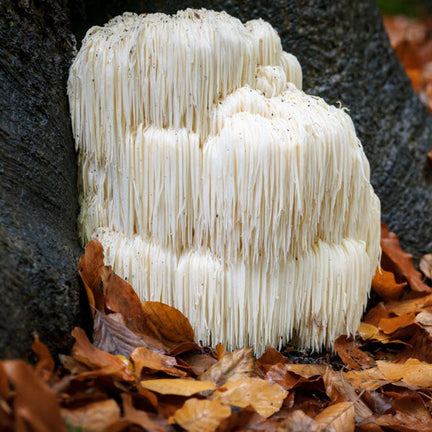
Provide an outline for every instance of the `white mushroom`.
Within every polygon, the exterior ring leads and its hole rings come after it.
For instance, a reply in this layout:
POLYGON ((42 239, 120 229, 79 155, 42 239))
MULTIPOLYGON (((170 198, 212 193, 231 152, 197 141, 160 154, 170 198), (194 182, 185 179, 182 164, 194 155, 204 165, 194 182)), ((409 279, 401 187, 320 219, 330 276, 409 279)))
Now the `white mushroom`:
POLYGON ((230 349, 252 344, 260 354, 267 345, 280 346, 290 340, 305 348, 330 347, 336 336, 356 331, 368 296, 370 282, 379 261, 380 204, 369 182, 369 166, 348 113, 301 91, 301 69, 296 57, 283 51, 276 31, 260 19, 244 24, 225 13, 189 9, 172 16, 161 14, 139 15, 125 14, 110 21, 107 25, 90 29, 72 66, 68 86, 74 135, 79 152, 81 212, 78 221, 83 244, 94 236, 100 240, 115 271, 130 282, 142 300, 163 301, 181 310, 190 319, 199 340, 206 344, 222 343, 230 349))

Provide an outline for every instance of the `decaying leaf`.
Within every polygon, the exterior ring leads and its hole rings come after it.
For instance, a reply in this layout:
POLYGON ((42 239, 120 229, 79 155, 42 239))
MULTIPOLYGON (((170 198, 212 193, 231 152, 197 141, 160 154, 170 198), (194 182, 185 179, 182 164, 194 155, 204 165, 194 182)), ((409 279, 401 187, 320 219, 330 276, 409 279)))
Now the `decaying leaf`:
POLYGON ((13 384, 15 390, 14 407, 15 416, 16 420, 15 425, 17 431, 51 431, 66 432, 60 413, 60 407, 55 392, 48 387, 36 374, 30 365, 21 360, 3 361, 4 370, 13 384))
POLYGON ((421 388, 432 387, 432 364, 422 362, 416 359, 409 359, 403 365, 385 361, 377 361, 377 366, 380 371, 386 380, 393 382, 401 381, 407 384, 419 387, 421 388))
POLYGON ((88 404, 82 407, 73 410, 69 409, 62 409, 61 414, 64 422, 69 430, 81 430, 84 432, 99 432, 103 430, 120 418, 120 409, 114 399, 108 399, 106 400, 88 404))
POLYGON ((76 341, 72 349, 73 358, 78 361, 92 368, 97 368, 112 367, 117 371, 116 374, 122 379, 128 381, 134 380, 133 379, 132 375, 123 361, 117 357, 96 348, 95 346, 91 344, 83 330, 79 328, 75 328, 72 333, 72 335, 76 341))
POLYGON ((394 317, 381 319, 379 323, 379 327, 384 333, 389 334, 396 332, 398 329, 406 327, 415 323, 415 315, 414 311, 409 313, 405 314, 394 317))
MULTIPOLYGON (((420 269, 427 278, 432 279, 432 254, 428 254, 423 256, 420 260, 419 267, 420 269)), ((430 152, 431 158, 432 161, 432 151, 430 152)))
POLYGON ((375 365, 374 359, 359 349, 355 341, 355 340, 347 338, 347 336, 343 335, 336 340, 334 344, 334 348, 339 356, 348 367, 355 370, 365 369, 371 367, 375 365))
POLYGON ((131 359, 133 362, 135 370, 135 374, 138 378, 141 377, 142 372, 150 373, 163 372, 169 375, 179 377, 183 377, 187 375, 186 372, 176 368, 177 364, 175 357, 163 355, 143 347, 135 349, 131 355, 131 359))
POLYGON ((200 380, 208 380, 212 382, 218 387, 229 381, 236 381, 244 377, 248 377, 252 374, 254 366, 253 352, 252 348, 242 348, 244 349, 239 349, 231 353, 227 353, 215 364, 199 377, 200 380))
POLYGON ((95 309, 94 319, 93 338, 93 345, 99 349, 115 355, 121 355, 128 357, 136 347, 146 346, 146 341, 137 334, 132 331, 123 323, 115 319, 115 317, 122 317, 122 314, 115 314, 115 313, 106 315, 95 309))
POLYGON ((412 255, 402 250, 400 246, 398 236, 394 233, 389 231, 387 225, 382 224, 381 231, 381 244, 382 252, 395 267, 407 280, 412 290, 422 292, 431 292, 431 288, 423 282, 421 273, 416 270, 412 262, 412 255))
POLYGON ((215 431, 223 420, 229 417, 231 413, 231 409, 229 405, 224 404, 219 400, 203 400, 192 398, 186 401, 182 408, 176 411, 174 415, 168 420, 172 423, 176 423, 188 432, 211 432, 215 431))
POLYGON ((39 340, 39 336, 35 333, 34 340, 32 346, 32 350, 36 355, 38 359, 36 366, 36 370, 41 378, 45 380, 49 379, 53 374, 55 369, 55 363, 48 348, 39 340))
POLYGON ((353 432, 355 429, 355 411, 354 404, 350 402, 341 402, 329 406, 316 416, 314 420, 322 426, 324 430, 332 430, 336 432, 353 432))
POLYGON ((237 381, 230 381, 226 383, 221 387, 212 395, 212 399, 219 399, 225 403, 241 407, 245 407, 250 405, 262 416, 267 418, 276 412, 281 408, 283 401, 289 393, 277 384, 258 378, 247 378, 243 378, 237 381))
POLYGON ((382 269, 378 268, 376 272, 372 281, 372 287, 379 296, 385 300, 394 300, 399 298, 403 292, 407 285, 406 283, 397 283, 393 273, 386 271, 382 269))
POLYGON ((94 239, 87 244, 85 248, 85 254, 81 256, 78 268, 80 276, 85 287, 93 315, 95 308, 103 312, 104 304, 105 304, 103 292, 101 288, 101 270, 104 265, 104 259, 103 248, 101 244, 98 240, 94 239))
POLYGON ((394 413, 396 414, 389 414, 378 416, 374 416, 367 420, 364 424, 373 424, 381 426, 388 428, 388 430, 404 432, 432 432, 432 422, 425 422, 415 417, 399 412, 394 413))
POLYGON ((165 395, 191 396, 194 394, 199 393, 204 391, 215 390, 216 386, 210 381, 199 381, 191 379, 184 379, 181 378, 177 379, 154 379, 140 382, 141 386, 149 390, 165 395))
POLYGON ((422 296, 401 301, 393 301, 386 304, 386 308, 388 312, 393 313, 397 315, 402 315, 415 312, 415 313, 420 312, 423 308, 427 307, 432 306, 432 294, 422 296))
POLYGON ((168 346, 168 352, 172 355, 177 355, 184 352, 190 351, 195 349, 200 350, 200 347, 194 341, 194 331, 189 321, 181 312, 174 308, 165 304, 158 302, 151 302, 150 301, 142 303, 142 309, 147 325, 151 323, 152 327, 155 328, 160 336, 160 339, 167 348, 168 346))
POLYGON ((385 385, 389 383, 380 371, 378 367, 374 367, 369 369, 360 371, 349 371, 343 373, 344 379, 357 390, 361 392, 365 390, 372 391, 385 385))
POLYGON ((289 413, 285 420, 282 422, 276 432, 324 432, 322 426, 318 424, 315 420, 308 416, 301 410, 296 410, 290 413, 289 413))
POLYGON ((326 365, 311 364, 286 364, 284 367, 289 371, 294 373, 305 378, 311 378, 315 376, 320 376, 324 375, 325 371, 326 371, 327 367, 326 365))

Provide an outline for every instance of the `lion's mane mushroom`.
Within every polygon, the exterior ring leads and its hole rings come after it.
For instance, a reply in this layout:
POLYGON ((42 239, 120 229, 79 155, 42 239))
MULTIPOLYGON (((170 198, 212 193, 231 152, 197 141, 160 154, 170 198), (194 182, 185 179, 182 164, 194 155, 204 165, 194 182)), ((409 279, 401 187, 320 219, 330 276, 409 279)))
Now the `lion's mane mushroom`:
POLYGON ((225 13, 189 9, 170 16, 163 14, 137 15, 127 13, 110 21, 107 25, 90 29, 70 70, 68 87, 74 134, 79 153, 81 208, 79 224, 83 244, 93 237, 99 238, 115 271, 130 281, 142 300, 163 301, 181 310, 190 320, 200 341, 211 344, 223 342, 229 349, 252 344, 259 353, 268 345, 279 346, 290 339, 305 348, 329 347, 338 335, 356 331, 379 258, 380 204, 369 182, 369 166, 349 116, 345 112, 301 91, 301 68, 295 57, 283 51, 276 31, 261 19, 243 23, 225 13))

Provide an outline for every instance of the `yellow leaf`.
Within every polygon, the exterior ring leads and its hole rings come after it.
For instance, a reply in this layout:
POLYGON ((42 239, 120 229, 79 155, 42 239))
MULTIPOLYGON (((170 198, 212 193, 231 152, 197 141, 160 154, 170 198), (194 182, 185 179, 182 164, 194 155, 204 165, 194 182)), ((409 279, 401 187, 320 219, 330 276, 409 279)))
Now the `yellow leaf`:
POLYGON ((337 403, 328 407, 321 412, 315 417, 315 421, 320 423, 327 430, 332 430, 335 432, 353 432, 355 429, 355 411, 354 404, 349 402, 340 402, 342 403, 337 403))
POLYGON ((432 364, 422 362, 416 359, 409 359, 403 364, 399 364, 383 361, 377 361, 377 365, 380 371, 387 380, 393 382, 402 380, 404 383, 423 388, 428 387, 432 387, 432 364))
POLYGON ((230 416, 231 412, 230 406, 222 404, 220 400, 200 400, 195 398, 191 398, 186 401, 182 408, 178 409, 169 419, 170 423, 176 423, 188 432, 212 432, 216 430, 222 421, 230 416))
POLYGON ((237 381, 231 381, 225 384, 221 387, 212 395, 212 399, 219 398, 222 402, 238 406, 243 408, 250 405, 262 416, 267 418, 276 412, 281 408, 283 401, 288 394, 280 385, 258 378, 243 378, 237 381))
POLYGON ((212 390, 216 389, 216 387, 212 382, 208 381, 200 381, 189 379, 183 379, 159 379, 143 381, 140 382, 141 386, 149 390, 154 391, 160 394, 167 394, 183 396, 189 396, 203 391, 212 390))

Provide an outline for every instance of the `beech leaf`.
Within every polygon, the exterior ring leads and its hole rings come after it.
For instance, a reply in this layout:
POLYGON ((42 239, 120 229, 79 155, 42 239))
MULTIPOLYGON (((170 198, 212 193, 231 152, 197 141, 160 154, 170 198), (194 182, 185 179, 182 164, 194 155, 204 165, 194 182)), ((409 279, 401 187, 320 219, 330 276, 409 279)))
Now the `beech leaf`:
POLYGON ((219 398, 222 402, 238 406, 244 408, 250 404, 262 417, 269 417, 280 409, 284 400, 289 393, 277 384, 258 378, 251 378, 243 378, 237 381, 229 381, 212 394, 212 399, 219 398))
POLYGON ((174 415, 168 420, 172 423, 176 423, 188 432, 212 432, 216 430, 224 419, 228 418, 231 414, 231 406, 223 404, 220 400, 203 400, 192 398, 186 401, 182 408, 176 411, 174 415))
POLYGON ((135 373, 138 378, 140 377, 143 370, 147 373, 163 372, 169 375, 179 377, 183 377, 187 375, 185 372, 176 368, 177 364, 175 357, 168 356, 155 352, 144 347, 139 347, 134 350, 131 355, 131 360, 133 361, 135 369, 135 373))
POLYGON ((98 432, 106 428, 120 418, 120 409, 114 399, 107 399, 107 400, 91 403, 76 409, 62 409, 61 414, 64 422, 70 431, 71 428, 80 429, 86 432, 98 432))
POLYGON ((233 380, 235 381, 241 378, 248 377, 252 374, 254 366, 253 352, 252 348, 242 348, 230 353, 226 353, 222 358, 199 377, 200 380, 208 380, 212 382, 218 387, 227 382, 233 380))
POLYGON ((432 364, 422 362, 417 359, 409 359, 404 364, 400 364, 384 361, 377 361, 377 365, 384 378, 391 382, 401 381, 407 384, 422 388, 432 387, 432 364))
POLYGON ((389 334, 393 333, 399 329, 406 327, 412 324, 414 324, 415 320, 415 312, 411 312, 406 314, 390 318, 383 318, 379 323, 379 327, 384 333, 389 334))
POLYGON ((191 379, 185 379, 179 378, 177 379, 154 379, 140 382, 141 386, 149 390, 165 395, 191 396, 194 394, 210 390, 215 390, 216 386, 210 381, 199 381, 191 379))
POLYGON ((349 340, 344 334, 336 340, 334 344, 334 348, 337 353, 344 363, 350 368, 355 370, 364 369, 368 368, 375 365, 374 359, 359 349, 354 340, 349 340))
POLYGON ((336 432, 353 432, 355 429, 355 411, 354 404, 350 402, 341 402, 329 406, 316 416, 314 420, 322 425, 325 430, 332 430, 336 432))
POLYGON ((100 350, 91 344, 83 330, 77 327, 71 332, 76 341, 72 349, 73 358, 78 361, 94 369, 99 368, 111 367, 116 370, 115 375, 124 380, 129 381, 133 380, 133 378, 125 363, 117 357, 104 351, 100 350))
POLYGON ((407 283, 402 283, 398 284, 393 273, 377 268, 376 272, 372 281, 372 287, 379 296, 385 300, 394 300, 399 298, 407 285, 407 283))
POLYGON ((431 288, 429 287, 423 282, 421 273, 415 269, 412 260, 412 255, 402 250, 400 246, 398 236, 394 233, 389 231, 386 225, 382 223, 381 230, 381 244, 382 252, 392 263, 396 268, 407 280, 412 290, 422 292, 431 292, 431 288))
POLYGON ((313 419, 300 410, 296 410, 288 414, 288 415, 280 425, 276 432, 323 432, 323 428, 313 419))
MULTIPOLYGON (((432 279, 432 254, 428 254, 426 255, 425 255, 420 259, 419 268, 428 279, 432 279)), ((430 154, 432 155, 432 150, 430 154)))

